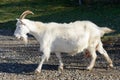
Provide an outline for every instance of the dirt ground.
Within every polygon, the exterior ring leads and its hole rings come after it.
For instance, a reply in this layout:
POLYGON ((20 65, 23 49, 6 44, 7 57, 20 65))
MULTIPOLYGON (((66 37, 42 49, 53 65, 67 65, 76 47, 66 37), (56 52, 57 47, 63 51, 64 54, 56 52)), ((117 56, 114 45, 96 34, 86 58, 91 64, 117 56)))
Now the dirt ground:
POLYGON ((38 64, 41 60, 41 55, 43 54, 39 52, 39 45, 37 41, 32 37, 29 37, 29 44, 26 46, 24 45, 22 41, 18 40, 15 39, 13 35, 13 31, 1 30, 0 31, 0 80, 120 80, 120 38, 111 39, 113 40, 106 43, 105 41, 104 47, 107 51, 109 55, 113 61, 114 65, 114 69, 109 69, 107 68, 108 64, 107 63, 103 56, 98 53, 97 53, 98 55, 94 69, 91 71, 87 71, 85 70, 86 66, 88 66, 90 62, 90 58, 86 58, 85 59, 84 54, 78 54, 74 56, 71 56, 64 53, 62 53, 62 57, 64 64, 64 70, 63 72, 59 72, 57 69, 58 65, 58 60, 55 55, 56 54, 52 53, 50 58, 49 61, 44 63, 41 74, 34 74, 34 71, 38 65, 38 64))

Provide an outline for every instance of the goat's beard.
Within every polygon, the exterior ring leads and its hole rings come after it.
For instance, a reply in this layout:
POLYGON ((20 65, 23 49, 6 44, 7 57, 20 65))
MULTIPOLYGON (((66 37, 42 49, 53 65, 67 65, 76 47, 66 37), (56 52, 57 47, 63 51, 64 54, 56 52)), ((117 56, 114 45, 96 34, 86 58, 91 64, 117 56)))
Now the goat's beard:
POLYGON ((24 44, 27 45, 28 43, 28 36, 26 35, 24 35, 22 36, 24 44))

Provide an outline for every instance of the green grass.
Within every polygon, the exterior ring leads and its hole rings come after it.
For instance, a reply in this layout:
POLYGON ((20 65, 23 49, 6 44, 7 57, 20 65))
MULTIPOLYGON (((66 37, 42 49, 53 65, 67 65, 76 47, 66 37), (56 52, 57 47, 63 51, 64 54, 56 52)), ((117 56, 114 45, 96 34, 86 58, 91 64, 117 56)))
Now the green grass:
POLYGON ((55 22, 62 23, 66 22, 67 23, 78 20, 89 20, 95 23, 99 26, 103 27, 106 26, 111 28, 117 31, 113 34, 119 34, 120 32, 120 5, 118 4, 102 4, 84 5, 79 6, 68 4, 70 3, 63 3, 58 0, 54 1, 56 0, 1 0, 0 5, 0 29, 9 29, 14 30, 16 26, 16 18, 20 18, 19 17, 23 11, 28 10, 30 10, 34 12, 36 14, 27 16, 28 19, 41 21, 44 22, 55 22))

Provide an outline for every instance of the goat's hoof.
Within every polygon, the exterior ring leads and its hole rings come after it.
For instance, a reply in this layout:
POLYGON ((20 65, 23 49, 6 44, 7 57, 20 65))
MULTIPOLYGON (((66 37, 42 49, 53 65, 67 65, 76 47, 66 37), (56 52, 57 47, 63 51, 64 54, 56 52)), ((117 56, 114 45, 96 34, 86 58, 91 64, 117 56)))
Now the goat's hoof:
POLYGON ((36 74, 36 75, 41 73, 41 71, 35 70, 34 74, 36 74))
POLYGON ((108 69, 114 69, 116 68, 112 65, 114 64, 110 64, 107 68, 108 69))
POLYGON ((58 69, 59 72, 62 72, 63 71, 63 67, 59 66, 58 69))
POLYGON ((109 66, 110 68, 114 68, 113 64, 110 64, 109 66))
POLYGON ((89 67, 86 68, 87 71, 91 71, 93 69, 89 67))

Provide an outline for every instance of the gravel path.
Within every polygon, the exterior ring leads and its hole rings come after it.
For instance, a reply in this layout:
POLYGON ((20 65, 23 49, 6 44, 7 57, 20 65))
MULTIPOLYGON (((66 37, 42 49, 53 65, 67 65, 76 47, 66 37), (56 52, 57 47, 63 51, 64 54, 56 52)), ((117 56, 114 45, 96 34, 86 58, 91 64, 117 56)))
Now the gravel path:
POLYGON ((84 54, 78 54, 75 56, 73 56, 73 57, 66 54, 62 53, 62 56, 64 64, 64 70, 63 72, 59 72, 57 69, 58 65, 58 60, 55 55, 56 54, 52 53, 50 58, 48 62, 45 62, 43 66, 42 73, 40 74, 34 74, 34 71, 38 65, 39 61, 40 63, 42 53, 39 52, 39 46, 36 40, 32 37, 29 38, 29 42, 28 46, 24 46, 23 42, 15 39, 12 35, 13 32, 11 31, 4 30, 0 30, 0 80, 120 80, 120 47, 119 49, 120 43, 120 38, 118 38, 118 40, 113 43, 114 42, 111 42, 108 44, 103 45, 108 52, 115 65, 115 69, 108 69, 107 67, 107 63, 103 56, 102 57, 99 53, 94 69, 91 71, 86 71, 85 69, 88 65, 90 61, 90 58, 86 58, 85 59, 84 54))

